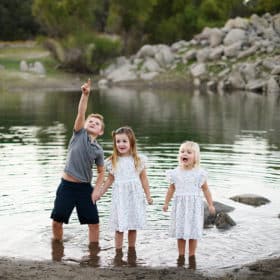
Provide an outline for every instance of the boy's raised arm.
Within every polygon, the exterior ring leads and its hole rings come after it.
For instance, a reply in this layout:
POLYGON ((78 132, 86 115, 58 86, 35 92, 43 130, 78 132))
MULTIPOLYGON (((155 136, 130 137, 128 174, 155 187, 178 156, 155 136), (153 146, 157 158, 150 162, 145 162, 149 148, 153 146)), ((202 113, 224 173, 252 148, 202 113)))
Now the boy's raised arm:
POLYGON ((88 81, 84 84, 81 86, 82 94, 79 102, 78 111, 74 125, 74 130, 77 131, 78 131, 84 127, 85 119, 85 115, 87 108, 88 100, 90 92, 91 82, 91 81, 89 78, 88 81))

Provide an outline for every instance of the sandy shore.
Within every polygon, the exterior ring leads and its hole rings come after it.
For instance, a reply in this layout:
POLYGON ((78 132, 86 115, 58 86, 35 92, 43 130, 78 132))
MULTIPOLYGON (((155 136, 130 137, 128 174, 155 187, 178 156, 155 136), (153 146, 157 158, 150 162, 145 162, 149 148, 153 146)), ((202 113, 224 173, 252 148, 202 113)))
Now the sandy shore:
POLYGON ((19 279, 23 280, 42 279, 48 279, 53 280, 57 279, 61 280, 66 279, 109 279, 118 280, 122 279, 126 280, 135 279, 174 279, 213 280, 254 279, 258 280, 263 279, 275 280, 280 278, 280 258, 273 258, 259 261, 252 264, 248 264, 225 273, 225 275, 220 276, 216 276, 203 275, 199 272, 186 267, 160 268, 138 267, 117 267, 100 268, 92 267, 89 262, 82 264, 73 264, 57 262, 49 262, 29 261, 12 259, 0 258, 0 279, 10 280, 19 279))

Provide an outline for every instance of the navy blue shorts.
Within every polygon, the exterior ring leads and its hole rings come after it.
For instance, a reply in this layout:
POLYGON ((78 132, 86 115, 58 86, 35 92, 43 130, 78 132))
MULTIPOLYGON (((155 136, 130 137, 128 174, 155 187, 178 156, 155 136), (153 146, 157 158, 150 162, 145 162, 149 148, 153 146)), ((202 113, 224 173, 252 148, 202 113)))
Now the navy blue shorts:
POLYGON ((57 189, 56 196, 54 203, 54 207, 51 214, 51 218, 56 221, 62 223, 68 224, 72 212, 75 206, 76 208, 80 224, 99 224, 99 219, 97 207, 92 201, 91 196, 93 189, 90 183, 79 183, 71 182, 61 179, 61 182, 57 189))

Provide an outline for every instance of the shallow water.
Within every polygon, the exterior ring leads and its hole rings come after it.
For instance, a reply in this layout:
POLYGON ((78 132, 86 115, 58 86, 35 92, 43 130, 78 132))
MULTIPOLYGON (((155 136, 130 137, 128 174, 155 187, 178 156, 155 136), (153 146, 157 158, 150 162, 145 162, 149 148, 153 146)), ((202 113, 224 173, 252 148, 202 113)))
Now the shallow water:
MULTIPOLYGON (((201 147, 201 164, 209 173, 208 181, 214 200, 233 206, 235 210, 229 214, 238 224, 225 232, 214 228, 204 229, 204 238, 198 243, 197 256, 197 268, 203 272, 216 272, 258 259, 280 255, 280 219, 278 218, 280 201, 280 100, 279 96, 262 96, 250 93, 214 94, 148 90, 142 91, 115 88, 105 91, 94 92, 88 107, 88 112, 99 112, 104 115, 106 123, 106 133, 100 140, 107 157, 112 149, 110 132, 123 124, 133 126, 137 137, 139 151, 148 156, 149 160, 148 172, 154 205, 148 207, 148 221, 147 230, 138 232, 137 260, 136 265, 143 266, 176 266, 177 249, 175 240, 168 237, 169 212, 164 214, 161 210, 168 185, 164 176, 165 169, 175 168, 177 162, 176 157, 179 146, 182 141, 189 139, 199 142, 201 147), (264 196, 272 201, 268 204, 257 208, 232 201, 231 196, 244 193, 252 193, 264 196)), ((71 135, 77 106, 80 96, 80 92, 51 92, 47 93, 1 92, 0 100, 0 256, 40 260, 52 260, 50 215, 57 186, 64 166, 68 141, 71 135)), ((88 258, 87 226, 79 226, 75 212, 69 224, 65 226, 64 255, 62 261, 78 263, 88 258)), ((107 222, 110 197, 110 191, 98 204, 101 221, 101 251, 98 258, 93 259, 91 265, 105 267, 114 265, 114 234, 108 231, 107 222)), ((124 261, 126 258, 127 238, 125 238, 124 261)))

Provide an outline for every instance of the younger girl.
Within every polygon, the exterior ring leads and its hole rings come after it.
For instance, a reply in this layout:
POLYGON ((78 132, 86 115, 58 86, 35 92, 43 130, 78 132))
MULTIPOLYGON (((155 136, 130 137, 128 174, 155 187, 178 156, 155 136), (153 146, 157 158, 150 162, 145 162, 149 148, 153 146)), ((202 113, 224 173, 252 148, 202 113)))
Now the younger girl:
POLYGON ((187 141, 180 145, 178 158, 179 162, 179 166, 172 170, 166 172, 168 180, 170 184, 166 196, 163 211, 168 211, 168 205, 175 192, 175 195, 171 215, 171 225, 170 230, 171 236, 177 239, 179 257, 177 258, 178 265, 183 265, 185 261, 185 256, 186 240, 188 240, 189 252, 189 267, 195 269, 195 253, 197 245, 197 240, 202 237, 204 214, 204 206, 201 194, 201 188, 207 201, 210 213, 215 214, 215 209, 213 205, 212 197, 207 182, 207 175, 206 171, 199 167, 200 163, 200 151, 198 143, 187 141))
POLYGON ((122 258, 123 235, 124 231, 128 231, 128 247, 129 245, 128 255, 134 255, 136 259, 135 247, 136 239, 136 231, 144 228, 146 221, 145 196, 148 203, 152 204, 153 201, 150 194, 149 184, 145 168, 146 164, 146 160, 144 156, 138 155, 136 147, 136 140, 133 130, 129 127, 121 127, 112 133, 113 139, 113 152, 107 162, 107 169, 109 173, 101 192, 101 197, 113 183, 112 192, 112 200, 109 225, 115 232, 115 238, 116 258, 122 258))

